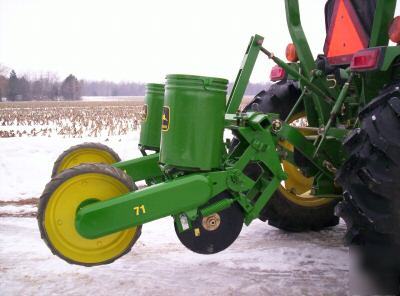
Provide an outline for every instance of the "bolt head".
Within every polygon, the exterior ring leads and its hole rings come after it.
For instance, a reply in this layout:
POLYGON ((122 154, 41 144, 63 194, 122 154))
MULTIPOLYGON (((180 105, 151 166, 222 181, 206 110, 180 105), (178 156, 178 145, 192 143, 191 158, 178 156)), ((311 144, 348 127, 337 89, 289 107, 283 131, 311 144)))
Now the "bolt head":
POLYGON ((282 124, 280 120, 276 119, 278 120, 274 120, 272 123, 272 128, 274 131, 278 131, 282 128, 282 124))

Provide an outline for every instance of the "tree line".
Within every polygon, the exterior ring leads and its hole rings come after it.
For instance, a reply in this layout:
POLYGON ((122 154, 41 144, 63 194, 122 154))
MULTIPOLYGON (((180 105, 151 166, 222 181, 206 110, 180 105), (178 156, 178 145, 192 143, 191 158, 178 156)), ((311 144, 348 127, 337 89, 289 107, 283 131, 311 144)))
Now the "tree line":
POLYGON ((15 71, 11 70, 8 76, 5 75, 0 72, 0 98, 7 98, 8 101, 44 100, 79 100, 81 97, 81 82, 72 74, 68 75, 63 81, 59 81, 56 75, 50 73, 42 74, 37 77, 29 77, 26 75, 19 77, 15 71))
MULTIPOLYGON (((50 72, 43 74, 33 76, 23 75, 19 76, 14 70, 8 71, 0 65, 0 100, 5 97, 9 101, 36 100, 80 100, 82 96, 144 96, 145 92, 145 84, 134 82, 121 82, 80 80, 73 74, 68 75, 65 79, 61 80, 53 73, 50 72)), ((246 91, 246 95, 254 95, 266 88, 267 83, 249 83, 246 91)), ((233 85, 229 84, 229 92, 233 85)))

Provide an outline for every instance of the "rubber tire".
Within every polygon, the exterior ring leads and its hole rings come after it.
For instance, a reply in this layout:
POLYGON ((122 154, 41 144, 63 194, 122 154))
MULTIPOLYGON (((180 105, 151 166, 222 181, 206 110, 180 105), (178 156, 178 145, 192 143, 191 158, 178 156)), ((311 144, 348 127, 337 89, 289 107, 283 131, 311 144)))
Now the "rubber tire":
POLYGON ((69 154, 75 151, 80 149, 91 148, 100 150, 108 152, 116 161, 120 163, 121 159, 117 153, 112 149, 104 144, 91 142, 86 142, 84 143, 73 146, 66 150, 61 154, 59 156, 54 163, 51 176, 52 178, 57 175, 57 172, 60 165, 65 157, 69 154))
POLYGON ((386 89, 360 112, 359 117, 361 126, 350 133, 343 143, 349 154, 349 158, 337 173, 337 183, 343 187, 344 193, 343 201, 338 204, 336 213, 346 221, 347 231, 345 238, 346 243, 359 250, 363 266, 368 272, 372 272, 373 276, 377 276, 376 281, 384 284, 379 285, 377 293, 382 294, 400 294, 400 259, 399 255, 400 245, 400 94, 399 87, 391 86, 386 89), (389 284, 382 279, 383 275, 395 278, 394 282, 389 284))
MULTIPOLYGON (((281 193, 277 190, 271 198, 260 214, 260 219, 264 221, 268 220, 268 224, 277 228, 287 231, 296 232, 312 230, 320 230, 326 227, 336 226, 339 222, 339 218, 334 215, 334 209, 337 201, 333 200, 332 202, 316 207, 307 207, 296 204, 289 200, 281 193)), ((252 110, 267 113, 279 113, 280 119, 284 120, 290 112, 300 95, 300 90, 297 82, 288 80, 289 81, 282 81, 272 85, 268 90, 260 92, 244 109, 246 112, 252 110)), ((299 106, 296 112, 300 112, 304 111, 304 106, 299 106)))
POLYGON ((141 235, 141 230, 142 226, 137 226, 137 232, 125 251, 109 260, 98 263, 87 263, 77 262, 64 256, 53 246, 48 237, 44 226, 45 212, 47 204, 54 191, 65 181, 77 175, 88 173, 102 173, 113 177, 117 179, 126 186, 131 191, 138 189, 126 173, 119 169, 106 164, 96 163, 86 163, 65 170, 56 176, 52 178, 50 182, 46 186, 39 200, 38 209, 37 220, 41 236, 41 237, 54 255, 56 255, 70 264, 82 265, 88 267, 112 263, 117 259, 130 252, 133 246, 141 235))

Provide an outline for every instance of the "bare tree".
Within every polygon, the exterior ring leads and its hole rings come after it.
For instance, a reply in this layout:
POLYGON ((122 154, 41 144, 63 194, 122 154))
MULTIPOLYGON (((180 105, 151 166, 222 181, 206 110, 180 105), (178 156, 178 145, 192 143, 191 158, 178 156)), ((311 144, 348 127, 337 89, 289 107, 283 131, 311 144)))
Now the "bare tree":
POLYGON ((70 74, 63 82, 61 86, 61 94, 65 100, 76 100, 80 99, 80 93, 81 89, 80 88, 80 84, 76 77, 74 75, 70 74))

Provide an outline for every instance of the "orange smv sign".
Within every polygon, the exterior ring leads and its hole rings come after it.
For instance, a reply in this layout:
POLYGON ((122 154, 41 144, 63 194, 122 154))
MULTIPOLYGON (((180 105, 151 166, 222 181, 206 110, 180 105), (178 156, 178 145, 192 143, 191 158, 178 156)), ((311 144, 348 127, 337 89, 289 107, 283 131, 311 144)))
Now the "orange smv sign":
POLYGON ((350 0, 336 0, 326 41, 324 48, 325 55, 327 56, 329 63, 333 65, 348 64, 350 63, 354 53, 369 46, 368 45, 369 39, 362 25, 350 0))

